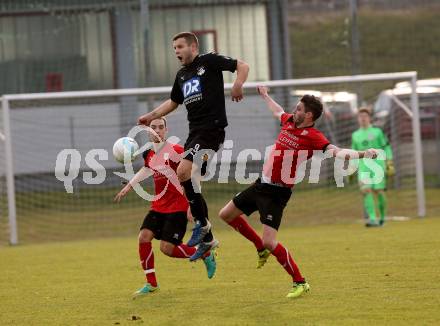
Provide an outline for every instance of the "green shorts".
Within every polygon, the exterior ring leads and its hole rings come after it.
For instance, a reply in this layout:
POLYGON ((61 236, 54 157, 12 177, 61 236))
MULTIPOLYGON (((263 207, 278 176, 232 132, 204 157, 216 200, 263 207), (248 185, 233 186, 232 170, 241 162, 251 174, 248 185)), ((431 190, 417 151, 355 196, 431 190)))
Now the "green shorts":
MULTIPOLYGON (((387 178, 385 173, 384 176, 381 182, 375 183, 367 183, 372 181, 368 180, 370 178, 371 180, 372 176, 368 177, 363 176, 364 178, 363 180, 360 175, 359 173, 358 178, 358 183, 361 191, 364 190, 370 189, 373 190, 386 190, 386 180, 387 178)), ((371 175, 373 174, 371 173, 370 173, 371 175)))

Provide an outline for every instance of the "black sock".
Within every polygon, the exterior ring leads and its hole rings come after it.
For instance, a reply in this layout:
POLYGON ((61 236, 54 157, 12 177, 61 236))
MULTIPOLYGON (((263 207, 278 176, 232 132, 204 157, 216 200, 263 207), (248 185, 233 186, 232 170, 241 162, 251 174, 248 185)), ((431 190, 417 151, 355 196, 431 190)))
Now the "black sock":
POLYGON ((201 193, 196 193, 193 188, 192 181, 191 179, 188 180, 181 183, 181 184, 185 191, 185 194, 188 200, 190 206, 191 212, 196 222, 197 220, 201 225, 204 226, 207 224, 207 208, 206 203, 201 193))
MULTIPOLYGON (((206 202, 203 196, 202 195, 202 200, 204 211, 204 216, 205 216, 207 220, 209 220, 209 216, 207 203, 206 202)), ((211 242, 213 239, 213 235, 211 231, 212 230, 210 230, 203 239, 203 242, 211 242)))

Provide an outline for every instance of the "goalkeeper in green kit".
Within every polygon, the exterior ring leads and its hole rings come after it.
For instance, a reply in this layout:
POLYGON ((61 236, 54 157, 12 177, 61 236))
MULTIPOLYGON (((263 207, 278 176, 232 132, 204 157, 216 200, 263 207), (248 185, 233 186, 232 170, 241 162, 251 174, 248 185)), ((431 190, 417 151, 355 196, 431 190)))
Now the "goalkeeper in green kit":
POLYGON ((382 226, 385 220, 387 205, 387 200, 385 192, 387 176, 391 176, 394 174, 393 157, 391 147, 386 136, 380 128, 371 125, 371 111, 367 108, 361 108, 358 112, 358 121, 360 128, 352 133, 352 149, 360 151, 371 148, 384 150, 386 155, 386 160, 379 160, 375 159, 375 163, 382 167, 384 171, 384 177, 381 182, 369 185, 366 179, 372 178, 373 171, 367 165, 364 158, 359 161, 358 174, 358 181, 363 198, 364 210, 368 216, 367 227, 382 226), (379 215, 379 221, 377 221, 376 202, 379 215))

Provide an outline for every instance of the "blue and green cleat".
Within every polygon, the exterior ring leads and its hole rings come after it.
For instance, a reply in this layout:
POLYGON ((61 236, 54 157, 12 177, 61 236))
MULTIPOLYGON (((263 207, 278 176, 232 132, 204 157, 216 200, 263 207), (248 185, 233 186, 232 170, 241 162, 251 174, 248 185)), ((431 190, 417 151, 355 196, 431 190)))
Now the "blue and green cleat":
POLYGON ((216 264, 216 259, 217 253, 215 249, 212 249, 209 255, 203 259, 206 269, 208 278, 211 279, 215 274, 217 265, 216 264))
POLYGON ((155 287, 148 283, 147 282, 144 286, 132 294, 133 299, 135 299, 139 297, 144 296, 157 291, 159 290, 159 286, 157 286, 155 287))
POLYGON ((191 237, 187 243, 188 247, 193 247, 201 243, 204 237, 208 234, 211 229, 211 224, 208 220, 206 225, 204 226, 203 227, 199 221, 197 221, 194 228, 192 229, 193 233, 192 233, 191 237))
POLYGON ((219 241, 215 239, 214 239, 210 242, 201 242, 198 246, 196 252, 188 259, 192 262, 197 260, 203 257, 206 253, 215 248, 218 247, 219 243, 219 241))

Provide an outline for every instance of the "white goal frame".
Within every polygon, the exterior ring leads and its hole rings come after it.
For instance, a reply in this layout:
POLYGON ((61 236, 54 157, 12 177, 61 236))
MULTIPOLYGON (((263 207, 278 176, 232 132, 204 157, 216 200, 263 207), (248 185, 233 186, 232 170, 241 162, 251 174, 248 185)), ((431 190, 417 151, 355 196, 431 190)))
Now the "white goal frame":
MULTIPOLYGON (((389 80, 405 80, 410 81, 411 93, 410 109, 403 103, 394 98, 394 101, 411 117, 412 121, 414 154, 416 173, 416 182, 418 213, 418 217, 424 217, 426 213, 421 135, 419 111, 419 104, 417 90, 417 71, 412 71, 408 72, 403 72, 346 76, 325 77, 267 81, 267 82, 246 82, 243 88, 247 89, 254 88, 258 85, 264 84, 269 87, 281 87, 300 86, 321 85, 335 83, 352 83, 389 80)), ((16 215, 14 169, 11 136, 10 102, 20 100, 38 100, 78 98, 91 98, 105 96, 125 96, 169 94, 172 87, 152 87, 150 88, 116 89, 104 90, 45 93, 16 94, 2 95, 1 100, 3 115, 3 129, 0 133, 0 141, 4 141, 5 157, 5 168, 8 204, 9 234, 9 241, 11 245, 18 244, 18 235, 16 215)), ((232 84, 225 84, 225 89, 228 90, 232 88, 232 84)))

